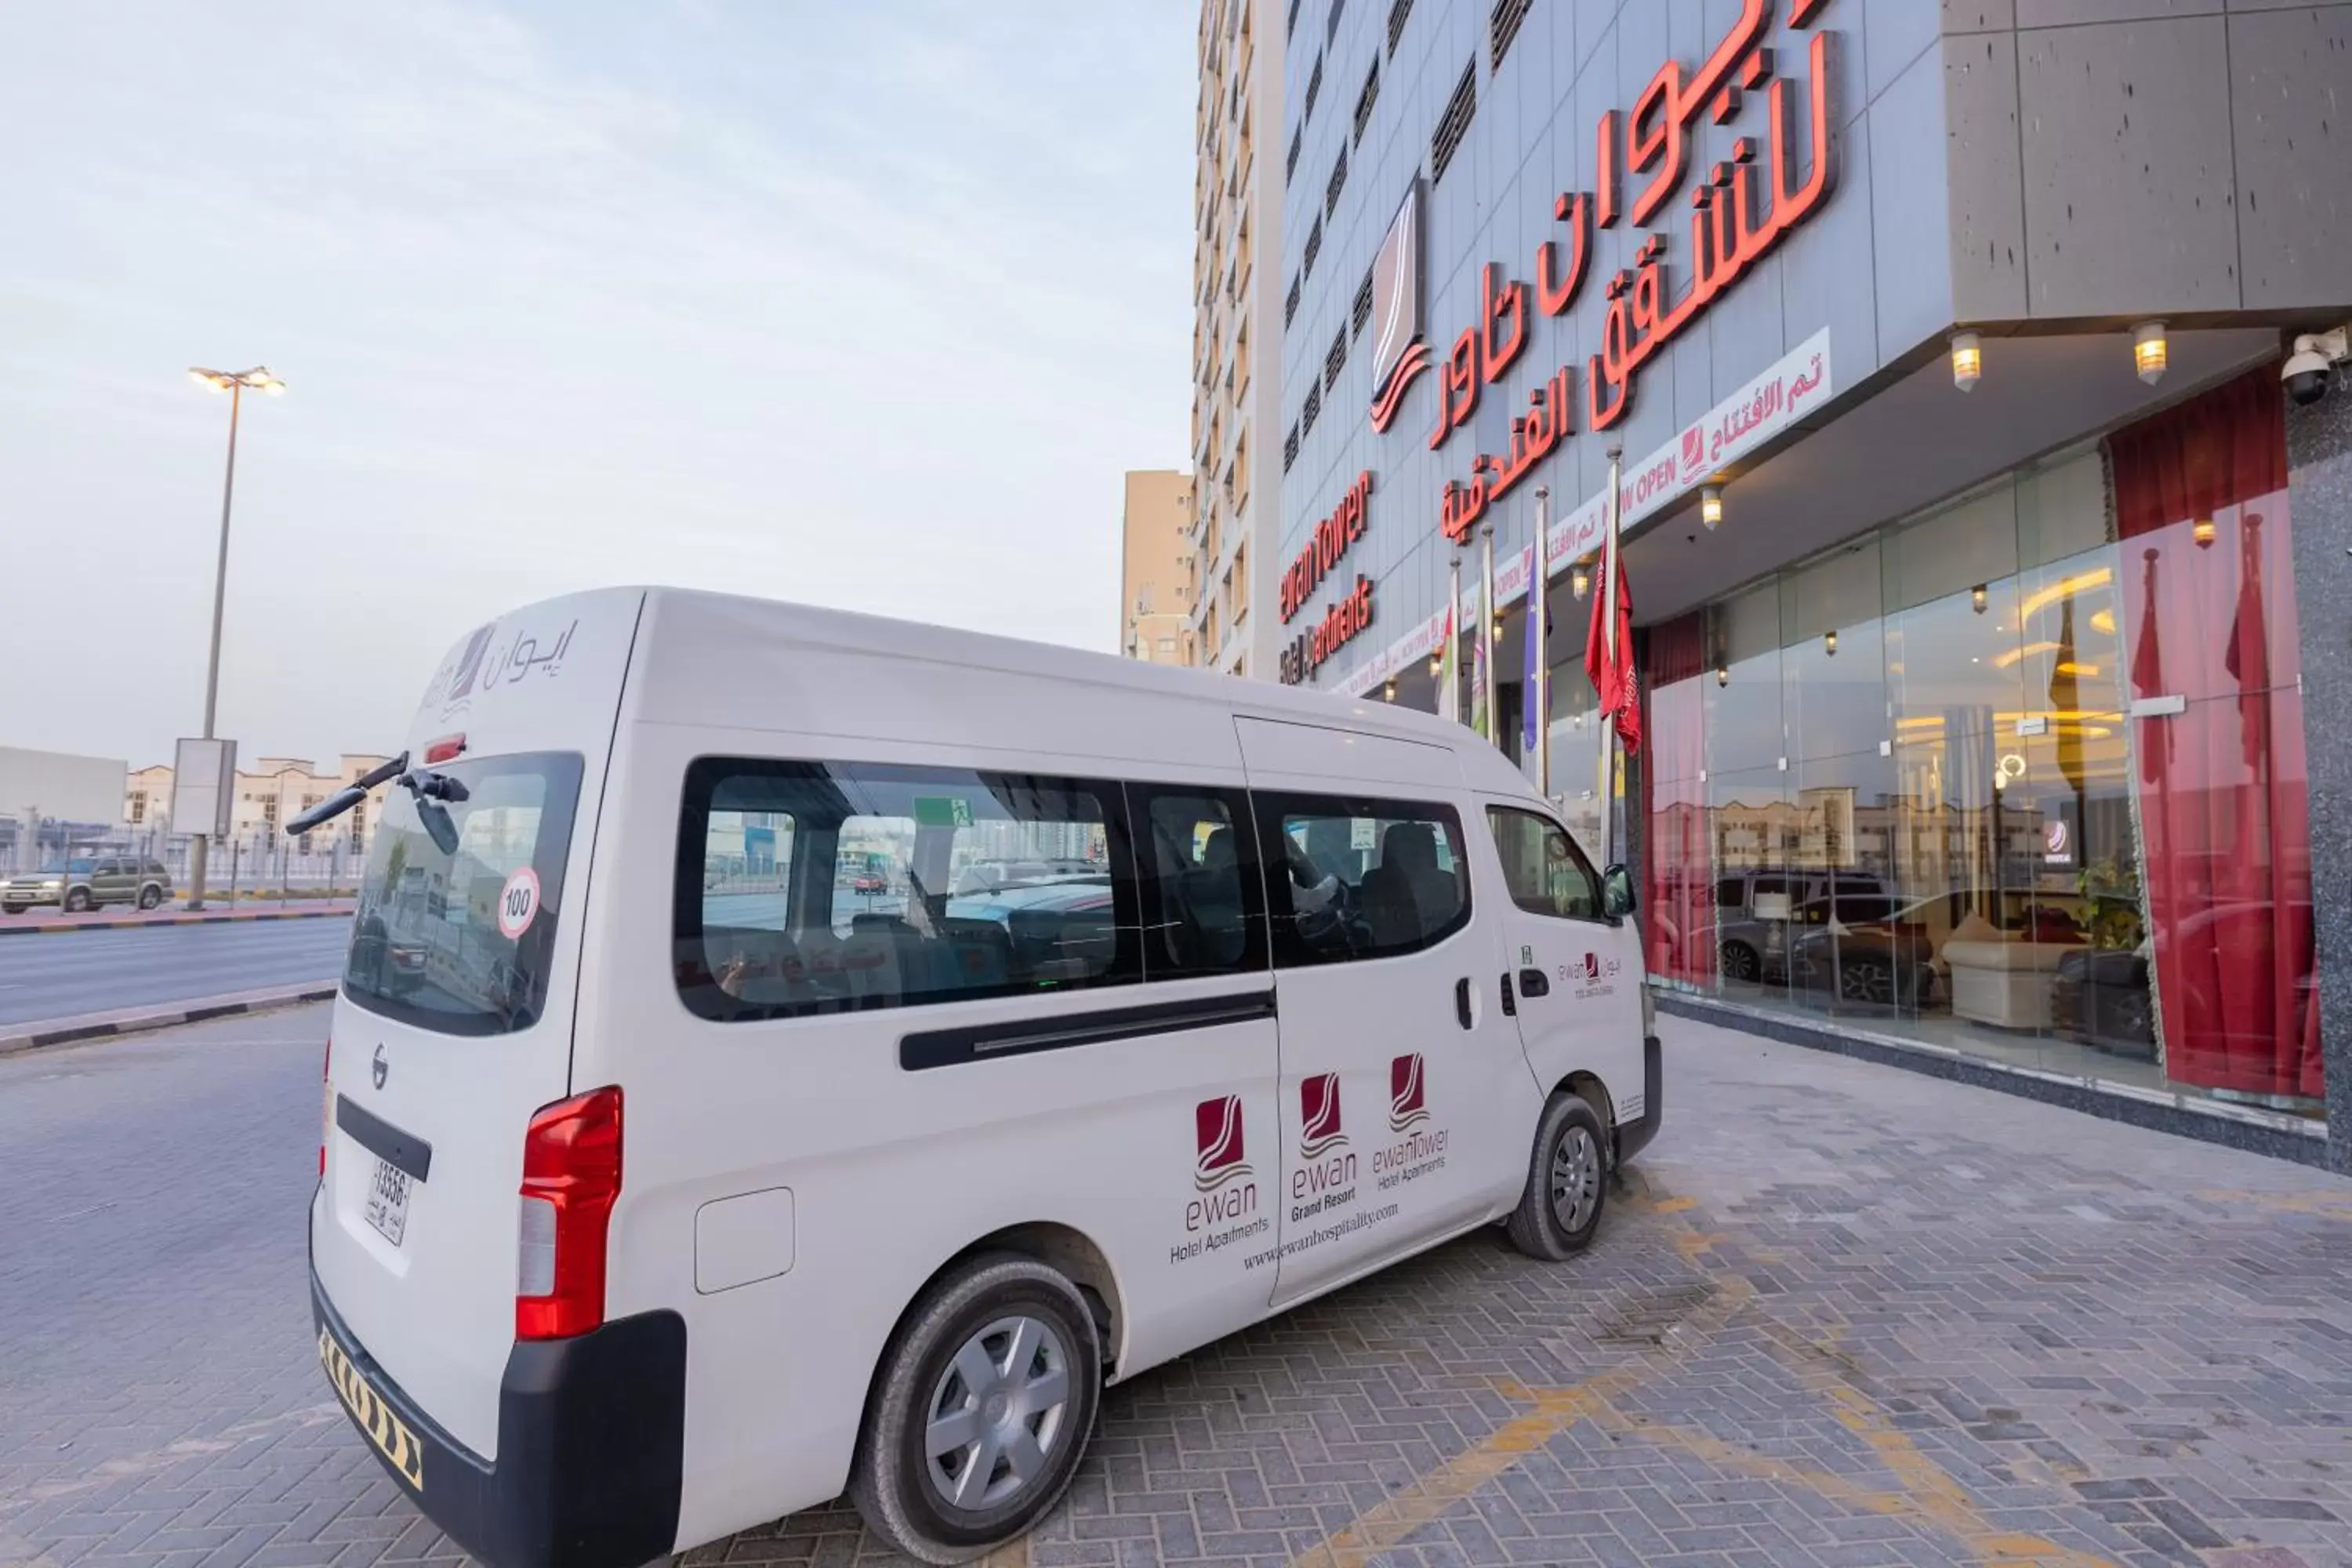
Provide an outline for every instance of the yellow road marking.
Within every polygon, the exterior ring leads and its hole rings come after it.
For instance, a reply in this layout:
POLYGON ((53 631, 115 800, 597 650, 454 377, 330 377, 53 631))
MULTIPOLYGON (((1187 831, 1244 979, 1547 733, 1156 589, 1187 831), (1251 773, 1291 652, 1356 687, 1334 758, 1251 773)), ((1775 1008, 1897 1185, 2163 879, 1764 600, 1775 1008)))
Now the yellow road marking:
POLYGON ((2278 1211, 2308 1215, 2352 1223, 2352 1192, 2320 1190, 2282 1194, 2229 1190, 2207 1190, 2195 1195, 2208 1201, 2244 1203, 2278 1211))
MULTIPOLYGON (((1665 1343, 1621 1367, 1564 1389, 1531 1389, 1506 1381, 1495 1385, 1506 1398, 1532 1408, 1351 1521, 1349 1526, 1291 1560, 1290 1568, 1357 1568, 1412 1535, 1582 1419, 1604 1430, 1676 1447, 1707 1462, 1808 1489, 1842 1505, 1930 1527, 1962 1542, 1986 1568, 2113 1568, 2112 1563, 2030 1534, 2000 1531, 1984 1517, 1964 1488, 1924 1453, 1850 1379, 1858 1367, 1832 1339, 1812 1339, 1782 1323, 1766 1321, 1763 1335, 1805 1391, 1826 1397, 1834 1419, 1866 1444, 1898 1485, 1890 1491, 1743 1448, 1692 1428, 1658 1426, 1622 1410, 1616 1401, 1689 1358, 1755 1298, 1746 1279, 1708 1267, 1709 1254, 1728 1237, 1685 1227, 1673 1233, 1676 1256, 1717 1286, 1716 1292, 1665 1343)), ((1626 1205, 1639 1211, 1673 1215, 1696 1207, 1695 1199, 1654 1197, 1643 1185, 1626 1205)))

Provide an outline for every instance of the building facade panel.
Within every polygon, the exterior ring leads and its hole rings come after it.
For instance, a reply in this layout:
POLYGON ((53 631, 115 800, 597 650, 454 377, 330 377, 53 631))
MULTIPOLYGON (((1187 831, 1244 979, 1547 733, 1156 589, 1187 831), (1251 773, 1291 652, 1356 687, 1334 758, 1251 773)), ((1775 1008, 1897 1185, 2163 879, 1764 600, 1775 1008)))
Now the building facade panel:
POLYGON ((1295 566, 1279 678, 1477 716, 1601 854, 1642 865, 1654 976, 1699 1005, 1771 1012, 2095 1085, 2126 1103, 2320 1150, 2326 1058, 2317 997, 2332 993, 2313 910, 2310 812, 2336 757, 2305 722, 2293 558, 2310 529, 2342 526, 2286 492, 2281 337, 2352 318, 2352 249, 2334 243, 2335 205, 2255 220, 2258 192, 2320 184, 2318 155, 2285 142, 2277 99, 2301 93, 2345 6, 2053 5, 2028 0, 1415 0, 1398 5, 1303 0, 1280 138, 1299 150, 1282 218, 1282 567, 1295 566), (1578 587, 1600 542, 1614 449, 1647 731, 1622 802, 1604 798, 1578 587), (1385 240, 1413 224, 1418 343, 1381 384, 1357 303, 1385 240), (1524 743, 1529 580, 1548 595, 1551 707, 1524 743), (1431 657, 1451 618, 1459 683, 1442 694, 1431 657), (1495 628, 1488 683, 1475 681, 1481 627, 1495 628), (1550 528, 1544 570, 1534 569, 1538 496, 1550 528), (1360 130, 1354 110, 1376 60, 1380 87, 1360 130), (1478 586, 1491 542, 1496 592, 1478 586))

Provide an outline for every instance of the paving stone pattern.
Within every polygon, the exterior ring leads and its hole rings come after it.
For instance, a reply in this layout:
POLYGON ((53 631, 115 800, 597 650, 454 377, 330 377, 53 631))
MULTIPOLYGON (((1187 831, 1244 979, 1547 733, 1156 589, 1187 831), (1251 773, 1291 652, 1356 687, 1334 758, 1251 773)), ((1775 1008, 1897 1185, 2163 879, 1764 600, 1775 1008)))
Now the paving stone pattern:
MULTIPOLYGON (((1102 1431, 1067 1504, 1006 1563, 1148 1563, 2173 1564, 2280 1568, 2352 1562, 2352 1182, 1891 1069, 1675 1021, 1668 1025, 1670 1117, 1585 1259, 1547 1268, 1476 1236, 1139 1378, 1108 1395, 1102 1431)), ((0 1565, 227 1568, 456 1561, 456 1550, 403 1502, 328 1399, 310 1355, 301 1271, 322 1012, 309 1010, 0 1061, 0 1565)), ((810 1512, 688 1554, 701 1563, 879 1563, 892 1561, 836 1507, 810 1512)))

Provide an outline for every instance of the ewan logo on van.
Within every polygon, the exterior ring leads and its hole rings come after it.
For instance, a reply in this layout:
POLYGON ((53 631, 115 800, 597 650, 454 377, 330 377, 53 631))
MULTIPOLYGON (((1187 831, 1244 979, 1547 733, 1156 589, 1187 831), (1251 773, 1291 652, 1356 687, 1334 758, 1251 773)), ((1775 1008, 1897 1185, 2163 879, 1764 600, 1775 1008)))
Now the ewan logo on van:
POLYGON ((1301 1081, 1301 1129, 1300 1155, 1305 1160, 1313 1160, 1349 1142, 1342 1129, 1339 1074, 1311 1075, 1301 1081))
POLYGON ((1424 1099, 1423 1058, 1416 1052, 1393 1058, 1391 1070, 1391 1107, 1389 1124, 1393 1131, 1403 1132, 1429 1120, 1424 1099))
POLYGON ((1253 1174, 1244 1156, 1243 1101, 1239 1096, 1226 1096, 1200 1102, 1196 1108, 1196 1135, 1198 1150, 1195 1178, 1196 1188, 1205 1193, 1234 1180, 1253 1174))

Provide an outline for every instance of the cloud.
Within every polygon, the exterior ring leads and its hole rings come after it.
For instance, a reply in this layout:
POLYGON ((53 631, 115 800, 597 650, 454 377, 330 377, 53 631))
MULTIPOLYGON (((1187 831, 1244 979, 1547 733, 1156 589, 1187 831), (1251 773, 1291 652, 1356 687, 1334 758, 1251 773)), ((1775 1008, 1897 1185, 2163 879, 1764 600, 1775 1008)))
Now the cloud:
POLYGON ((244 421, 222 721, 255 752, 388 746, 444 646, 475 622, 527 600, 591 584, 660 579, 1111 647, 1121 470, 1181 464, 1188 413, 1192 26, 1181 7, 534 6, 283 5, 21 7, 0 21, 0 93, 41 136, 36 154, 0 163, 0 205, 26 242, 0 248, 0 581, 47 584, 0 620, 0 740, 152 759, 198 717, 225 411, 177 377, 185 363, 268 361, 292 386, 244 421))

